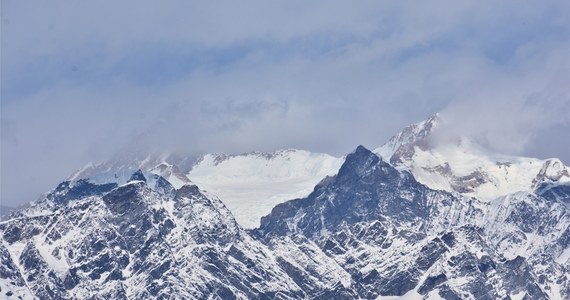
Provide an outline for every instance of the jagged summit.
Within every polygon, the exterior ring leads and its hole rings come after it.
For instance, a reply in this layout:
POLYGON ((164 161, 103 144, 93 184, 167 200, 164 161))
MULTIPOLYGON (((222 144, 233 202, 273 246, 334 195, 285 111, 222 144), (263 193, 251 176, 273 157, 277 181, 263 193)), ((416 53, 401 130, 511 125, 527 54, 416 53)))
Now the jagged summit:
POLYGON ((157 175, 165 179, 176 189, 188 184, 195 184, 222 199, 242 226, 249 228, 258 227, 261 216, 270 212, 275 205, 290 199, 308 195, 319 181, 325 177, 335 174, 342 163, 343 159, 326 154, 294 149, 287 149, 270 152, 251 152, 237 155, 223 154, 204 154, 189 164, 190 158, 173 154, 136 155, 131 158, 125 155, 100 164, 89 164, 72 175, 67 181, 72 182, 83 180, 99 184, 113 182, 120 185, 129 181, 132 174, 140 170, 148 180, 157 175))
POLYGON ((163 177, 172 183, 175 187, 179 187, 190 182, 185 173, 185 168, 189 169, 188 164, 188 158, 172 154, 150 154, 145 156, 137 155, 130 157, 123 155, 102 163, 96 164, 90 163, 81 169, 73 173, 67 180, 70 181, 76 181, 82 179, 89 179, 92 181, 108 181, 117 180, 128 181, 130 175, 138 170, 155 174, 163 177))
POLYGON ((127 299, 169 298, 202 299, 381 299, 385 296, 406 299, 567 299, 570 295, 570 282, 567 275, 570 268, 570 185, 568 168, 557 159, 541 160, 500 156, 481 150, 470 140, 436 143, 431 138, 442 124, 438 115, 411 126, 385 144, 384 158, 360 145, 344 158, 298 150, 279 151, 271 155, 256 153, 228 156, 206 155, 191 168, 182 167, 173 159, 151 158, 140 161, 92 166, 63 182, 39 201, 0 222, 0 287, 2 296, 48 299, 83 299, 94 298, 127 299), (260 225, 258 229, 244 230, 240 223, 253 227, 260 225))
POLYGON ((360 169, 364 170, 372 164, 377 163, 380 158, 375 154, 360 144, 354 151, 347 155, 345 161, 338 172, 342 174, 344 170, 349 169, 360 169))
POLYGON ((366 220, 377 220, 389 216, 402 221, 409 217, 408 221, 413 221, 416 217, 425 214, 425 200, 415 201, 423 192, 418 190, 426 189, 406 173, 401 173, 365 147, 361 146, 347 156, 337 175, 322 183, 307 198, 277 205, 269 216, 262 218, 261 232, 284 233, 294 228, 307 236, 332 230, 344 223, 350 224, 366 220), (297 205, 302 208, 302 212, 290 208, 297 205), (297 224, 291 225, 289 218, 294 219, 297 224), (399 192, 405 189, 405 195, 399 192))
POLYGON ((47 299, 82 299, 97 298, 120 299, 155 299, 168 298, 201 299, 210 297, 216 299, 241 298, 269 299, 276 298, 292 299, 303 298, 303 292, 280 268, 263 245, 249 237, 247 233, 238 226, 230 212, 217 198, 209 196, 194 185, 184 185, 174 193, 163 193, 151 187, 152 182, 165 182, 138 171, 132 177, 139 179, 144 175, 149 181, 134 180, 105 192, 84 197, 80 196, 41 214, 23 214, 0 223, 0 287, 2 296, 47 299))
POLYGON ((439 115, 434 115, 426 120, 406 127, 402 132, 396 134, 385 144, 374 151, 400 170, 409 170, 422 183, 434 189, 444 190, 472 196, 489 201, 498 197, 521 191, 532 192, 540 185, 545 182, 564 183, 570 182, 569 168, 557 159, 550 159, 542 160, 530 158, 508 156, 495 153, 486 149, 470 138, 458 136, 451 139, 436 138, 439 129, 445 126, 445 120, 439 115))
POLYGON ((393 136, 389 141, 382 146, 373 151, 394 164, 397 164, 399 160, 413 155, 414 146, 424 147, 428 146, 426 140, 438 127, 442 122, 441 114, 437 113, 425 120, 405 127, 402 131, 393 136))
MULTIPOLYGON (((466 299, 470 298, 495 299, 512 297, 519 295, 532 299, 554 299, 570 295, 570 283, 560 275, 567 271, 569 253, 567 236, 570 219, 565 205, 556 198, 541 198, 528 194, 521 193, 491 204, 441 191, 435 191, 418 182, 407 172, 399 171, 362 146, 348 155, 338 174, 319 185, 309 196, 277 205, 268 216, 262 218, 261 227, 256 231, 275 251, 296 253, 288 259, 288 265, 313 267, 303 256, 303 250, 309 247, 304 243, 296 248, 287 241, 302 241, 306 239, 315 244, 332 260, 331 264, 340 266, 344 272, 338 272, 339 276, 348 273, 351 282, 342 284, 352 292, 351 298, 372 299, 385 296, 400 296, 404 299, 466 299), (548 267, 531 267, 537 263, 548 267), (556 260, 565 261, 565 265, 560 265, 556 260)), ((314 272, 296 268, 289 272, 309 282, 314 272)))
POLYGON ((133 174, 128 181, 128 182, 137 181, 142 181, 146 182, 147 181, 146 178, 143 173, 141 169, 139 169, 134 173, 133 174))

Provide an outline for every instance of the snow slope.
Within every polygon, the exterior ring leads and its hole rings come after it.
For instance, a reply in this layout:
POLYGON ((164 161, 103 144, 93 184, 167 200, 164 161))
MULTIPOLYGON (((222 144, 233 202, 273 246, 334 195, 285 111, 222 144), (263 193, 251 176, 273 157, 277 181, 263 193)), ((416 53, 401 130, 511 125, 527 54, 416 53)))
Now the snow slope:
POLYGON ((124 184, 136 170, 142 169, 148 178, 152 178, 149 174, 159 175, 165 179, 177 189, 186 184, 194 183, 205 190, 221 199, 235 217, 238 223, 245 228, 254 228, 259 226, 261 217, 268 214, 275 205, 289 200, 306 196, 310 193, 315 185, 327 176, 335 175, 344 159, 321 153, 313 153, 301 150, 289 149, 267 153, 255 152, 238 155, 216 154, 207 154, 198 159, 188 171, 181 167, 185 158, 177 158, 167 155, 151 155, 132 160, 113 160, 98 165, 90 164, 73 174, 68 180, 72 182, 82 179, 87 179, 91 182, 100 184, 111 183, 124 184))
POLYGON ((444 137, 438 136, 438 129, 445 125, 445 121, 439 115, 435 115, 426 120, 409 126, 393 137, 384 145, 373 151, 382 157, 400 170, 409 170, 416 178, 420 182, 434 189, 456 192, 488 201, 510 194, 522 191, 532 192, 543 184, 565 184, 570 183, 570 169, 557 158, 541 160, 533 158, 517 157, 497 154, 485 149, 469 138, 463 137, 444 137))
POLYGON ((344 159, 325 154, 291 149, 267 153, 261 153, 257 152, 239 155, 223 155, 207 154, 197 163, 187 175, 190 180, 205 190, 219 197, 234 215, 238 223, 245 228, 255 228, 259 226, 261 217, 270 213, 274 206, 288 200, 307 196, 313 189, 315 185, 327 176, 335 175, 344 159))
POLYGON ((275 298, 290 299, 304 298, 300 288, 281 269, 265 246, 251 238, 236 222, 221 201, 201 191, 194 185, 185 185, 177 190, 161 177, 155 180, 156 184, 146 178, 142 172, 136 172, 126 183, 108 190, 106 186, 83 184, 70 185, 65 183, 29 208, 16 213, 8 220, 0 222, 0 298, 12 295, 32 299, 267 299, 275 298), (35 211, 45 211, 44 215, 36 215, 35 211))
POLYGON ((0 286, 3 294, 44 299, 384 299, 504 299, 522 297, 529 299, 567 299, 570 294, 569 263, 567 259, 570 233, 570 215, 566 204, 570 197, 570 191, 561 185, 542 189, 544 194, 520 193, 486 202, 449 192, 433 190, 417 182, 409 172, 399 171, 365 148, 360 146, 346 158, 336 175, 320 182, 308 196, 277 205, 256 230, 243 230, 220 200, 191 184, 175 189, 165 178, 143 171, 136 171, 123 183, 93 183, 88 180, 66 181, 30 207, 12 214, 0 224, 0 286))
MULTIPOLYGON (((166 155, 151 155, 132 160, 116 160, 97 165, 89 165, 73 175, 70 179, 90 178, 97 182, 124 182, 138 168, 165 178, 176 188, 192 182, 220 198, 234 215, 238 223, 245 228, 257 228, 261 217, 268 214, 274 206, 288 200, 307 196, 316 184, 324 178, 335 174, 344 160, 327 154, 296 150, 281 150, 269 153, 256 152, 238 155, 206 154, 188 168, 188 159, 166 155)), ((407 127, 373 151, 400 170, 408 170, 422 183, 433 189, 453 192, 487 201, 518 192, 532 192, 546 184, 570 184, 570 169, 557 159, 541 159, 508 156, 490 152, 466 137, 442 138, 438 131, 446 123, 441 116, 435 115, 425 120, 407 127)))
POLYGON ((504 156, 491 153, 467 138, 442 139, 435 135, 442 121, 437 115, 428 120, 409 126, 376 151, 383 159, 361 146, 344 158, 295 150, 237 155, 205 155, 190 168, 166 156, 149 156, 139 160, 113 162, 87 166, 28 208, 12 214, 0 223, 0 288, 16 296, 66 299, 105 298, 114 299, 173 298, 198 299, 274 299, 441 299, 567 299, 570 295, 570 190, 569 169, 557 159, 542 160, 504 156))
MULTIPOLYGON (((416 181, 408 172, 398 171, 365 148, 361 147, 349 155, 337 175, 322 183, 306 198, 279 204, 270 215, 263 218, 258 233, 264 237, 272 250, 280 252, 299 252, 288 250, 294 247, 306 248, 300 241, 307 239, 318 245, 330 260, 329 265, 337 264, 352 276, 350 292, 363 299, 504 299, 519 294, 527 299, 567 299, 570 294, 570 282, 568 276, 568 264, 564 260, 569 243, 570 217, 567 207, 561 199, 521 192, 490 203, 448 192, 432 190, 416 181)), ((302 254, 289 256, 291 265, 308 265, 302 254)))

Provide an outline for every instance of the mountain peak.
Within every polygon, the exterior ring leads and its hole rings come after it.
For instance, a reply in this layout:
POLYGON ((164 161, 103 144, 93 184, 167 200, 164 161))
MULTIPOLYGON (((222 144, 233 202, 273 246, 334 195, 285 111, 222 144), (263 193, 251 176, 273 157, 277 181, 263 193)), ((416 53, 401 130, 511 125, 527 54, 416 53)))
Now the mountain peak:
POLYGON ((570 172, 568 167, 566 166, 558 159, 553 158, 545 160, 540 170, 536 176, 533 180, 533 184, 536 189, 544 183, 561 183, 570 182, 570 172))
POLYGON ((397 166, 403 160, 411 158, 414 153, 414 149, 417 145, 422 148, 427 148, 428 144, 426 140, 434 131, 437 128, 441 125, 442 119, 439 113, 436 113, 425 120, 405 127, 402 131, 393 136, 389 141, 380 147, 374 150, 374 152, 381 156, 385 160, 397 166))
POLYGON ((141 169, 138 169, 135 173, 134 172, 128 181, 128 182, 137 181, 142 181, 146 182, 147 181, 146 178, 143 173, 141 169))
POLYGON ((359 146, 344 158, 298 150, 285 150, 268 153, 257 152, 231 156, 208 155, 187 172, 174 161, 146 159, 144 163, 101 166, 91 169, 93 176, 63 182, 40 203, 0 223, 0 258, 10 270, 0 268, 0 287, 5 295, 28 289, 37 298, 157 298, 248 298, 261 299, 288 298, 374 299, 382 296, 472 298, 485 293, 491 298, 521 297, 504 291, 526 291, 525 297, 535 299, 568 299, 568 283, 564 277, 568 260, 570 169, 557 159, 542 160, 499 156, 480 150, 474 142, 451 143, 432 131, 442 122, 437 114, 424 121, 410 126, 394 137, 385 149, 391 150, 390 164, 364 146, 359 146), (245 230, 237 222, 244 222, 251 229, 245 230), (529 191, 532 179, 536 190, 529 191))
POLYGON ((355 150, 354 152, 353 150, 353 154, 372 154, 372 152, 363 146, 361 145, 359 145, 355 150))
POLYGON ((540 187, 545 183, 564 183, 570 181, 570 171, 560 160, 554 159, 543 160, 520 157, 514 157, 498 154, 481 145, 475 140, 465 136, 449 135, 447 130, 438 130, 445 122, 438 113, 423 121, 406 127, 399 133, 393 136, 390 141, 374 151, 399 170, 409 170, 417 180, 433 189, 455 192, 487 201, 506 195, 520 191, 532 192, 540 187))
POLYGON ((375 154, 366 148, 360 145, 352 153, 348 154, 344 163, 341 167, 338 173, 338 177, 342 177, 348 174, 356 174, 360 175, 371 167, 379 162, 380 158, 375 154))
POLYGON ((199 188, 195 185, 190 184, 186 184, 179 188, 176 192, 175 200, 184 197, 190 198, 193 196, 200 194, 200 192, 199 188))

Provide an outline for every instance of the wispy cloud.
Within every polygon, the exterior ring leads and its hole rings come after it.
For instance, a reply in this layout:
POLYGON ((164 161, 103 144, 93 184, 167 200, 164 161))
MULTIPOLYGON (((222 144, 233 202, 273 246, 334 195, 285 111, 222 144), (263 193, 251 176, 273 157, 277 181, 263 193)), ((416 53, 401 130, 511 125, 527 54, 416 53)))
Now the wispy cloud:
POLYGON ((377 146, 402 127, 441 110, 452 120, 453 128, 484 141, 500 151, 544 157, 558 155, 570 162, 561 142, 557 148, 537 147, 535 141, 562 140, 569 127, 568 91, 570 40, 570 9, 567 1, 543 1, 534 4, 517 1, 437 1, 410 3, 399 1, 226 1, 218 2, 176 1, 167 3, 99 1, 93 2, 55 1, 36 3, 2 1, 2 203, 27 202, 88 161, 100 161, 123 149, 178 150, 193 153, 216 151, 235 152, 293 147, 343 154, 359 144, 377 146))

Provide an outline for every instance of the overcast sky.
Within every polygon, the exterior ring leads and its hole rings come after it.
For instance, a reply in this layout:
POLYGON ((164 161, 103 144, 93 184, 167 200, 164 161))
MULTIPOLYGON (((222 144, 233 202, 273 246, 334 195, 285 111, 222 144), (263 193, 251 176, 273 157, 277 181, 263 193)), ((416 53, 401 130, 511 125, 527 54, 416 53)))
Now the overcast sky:
POLYGON ((402 127, 441 111, 458 134, 471 135, 503 153, 544 158, 557 156, 570 163, 570 1, 313 1, 1 1, 1 202, 8 206, 33 200, 89 161, 100 162, 122 151, 176 151, 194 154, 209 152, 241 153, 254 150, 269 151, 282 148, 298 148, 341 155, 361 144, 371 148, 379 146, 402 127))

